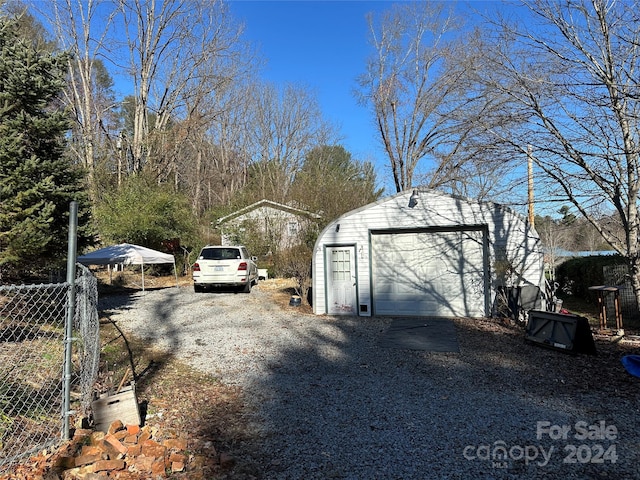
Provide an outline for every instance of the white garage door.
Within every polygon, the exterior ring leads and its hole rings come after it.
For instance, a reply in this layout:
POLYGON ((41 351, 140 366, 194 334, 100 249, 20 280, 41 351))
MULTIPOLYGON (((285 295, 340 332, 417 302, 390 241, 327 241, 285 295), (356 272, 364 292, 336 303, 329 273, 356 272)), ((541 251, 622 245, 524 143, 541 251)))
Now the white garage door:
POLYGON ((484 241, 484 230, 466 230, 426 231, 403 233, 377 233, 371 235, 372 251, 372 278, 374 315, 393 315, 461 317, 480 317, 485 315, 486 284, 484 241))

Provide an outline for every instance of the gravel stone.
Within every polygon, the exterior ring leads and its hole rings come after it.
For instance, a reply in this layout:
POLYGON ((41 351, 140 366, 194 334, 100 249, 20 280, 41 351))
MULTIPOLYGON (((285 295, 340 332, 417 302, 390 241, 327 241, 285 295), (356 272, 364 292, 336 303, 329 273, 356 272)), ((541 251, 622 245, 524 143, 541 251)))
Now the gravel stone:
POLYGON ((617 350, 602 356, 569 355, 524 343, 522 331, 485 320, 455 319, 461 353, 439 353, 381 348, 378 342, 392 320, 387 318, 313 316, 277 304, 260 284, 249 293, 195 293, 189 288, 170 288, 136 294, 131 297, 104 297, 100 306, 125 331, 171 352, 192 366, 216 377, 223 383, 242 387, 253 432, 251 444, 237 445, 233 457, 259 467, 264 479, 638 479, 640 382, 622 369, 617 350), (567 425, 566 438, 552 437, 549 429, 538 435, 539 422, 556 433, 567 425), (582 426, 591 430, 591 438, 580 438, 582 426))

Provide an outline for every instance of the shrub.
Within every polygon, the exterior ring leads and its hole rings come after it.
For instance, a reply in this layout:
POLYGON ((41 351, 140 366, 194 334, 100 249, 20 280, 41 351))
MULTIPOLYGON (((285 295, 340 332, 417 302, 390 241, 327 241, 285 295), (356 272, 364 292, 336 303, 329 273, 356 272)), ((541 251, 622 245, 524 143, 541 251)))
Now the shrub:
POLYGON ((186 244, 191 244, 196 235, 196 221, 186 197, 173 191, 169 185, 159 185, 149 178, 142 175, 128 177, 120 188, 103 196, 96 206, 95 219, 98 226, 101 239, 106 243, 132 243, 155 249, 163 249, 163 243, 169 239, 179 239, 186 244))
POLYGON ((274 262, 280 275, 294 278, 296 282, 295 289, 297 295, 301 297, 302 302, 307 303, 308 292, 311 284, 312 248, 305 244, 300 244, 277 254, 274 262))
POLYGON ((595 301, 595 295, 587 289, 591 286, 602 285, 605 283, 603 272, 603 266, 626 264, 625 258, 619 255, 613 256, 596 256, 576 258, 568 260, 557 267, 556 272, 556 281, 558 282, 560 291, 586 300, 595 301))

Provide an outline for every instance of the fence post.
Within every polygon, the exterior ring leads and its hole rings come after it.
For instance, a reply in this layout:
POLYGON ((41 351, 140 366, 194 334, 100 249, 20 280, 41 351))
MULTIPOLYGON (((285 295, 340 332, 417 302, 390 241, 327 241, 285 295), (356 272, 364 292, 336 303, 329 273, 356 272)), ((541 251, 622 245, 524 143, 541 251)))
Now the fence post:
POLYGON ((75 309, 75 278, 76 274, 75 270, 77 247, 77 225, 78 205, 76 201, 70 202, 68 242, 67 271, 68 294, 65 333, 64 385, 63 414, 64 425, 62 435, 64 440, 68 440, 70 436, 70 397, 72 366, 72 356, 73 328, 75 309))

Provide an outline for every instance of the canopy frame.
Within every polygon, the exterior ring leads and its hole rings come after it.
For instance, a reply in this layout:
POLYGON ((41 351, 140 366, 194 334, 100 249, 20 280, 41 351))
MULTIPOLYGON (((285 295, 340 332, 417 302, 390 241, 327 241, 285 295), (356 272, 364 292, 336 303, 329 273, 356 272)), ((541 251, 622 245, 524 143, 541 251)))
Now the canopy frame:
POLYGON ((131 244, 124 243, 107 247, 88 253, 77 258, 77 262, 86 265, 107 265, 109 270, 110 282, 112 278, 112 265, 141 265, 142 291, 145 292, 145 280, 144 269, 146 265, 153 264, 172 264, 177 288, 178 286, 178 279, 174 256, 144 247, 131 244))

